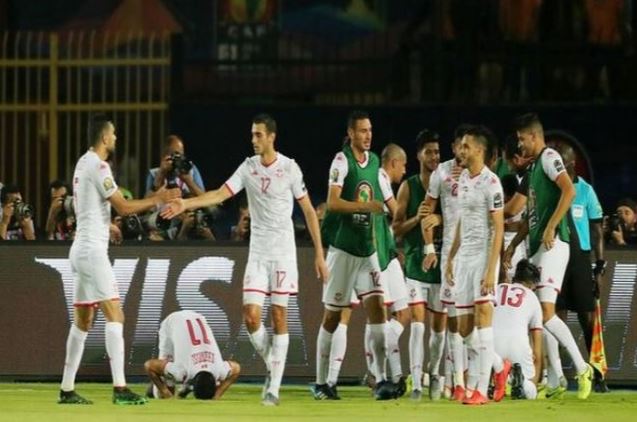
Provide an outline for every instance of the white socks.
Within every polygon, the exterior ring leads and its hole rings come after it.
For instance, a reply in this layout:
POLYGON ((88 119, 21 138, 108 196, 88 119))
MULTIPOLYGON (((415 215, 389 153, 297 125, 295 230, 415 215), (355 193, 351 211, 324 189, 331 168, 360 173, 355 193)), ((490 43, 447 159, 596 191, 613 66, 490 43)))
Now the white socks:
POLYGON ((73 391, 75 387, 75 379, 83 354, 85 341, 89 333, 81 330, 73 323, 71 327, 67 338, 65 363, 61 388, 65 392, 73 391))
POLYGON ((458 333, 449 332, 449 341, 450 353, 453 364, 453 374, 455 386, 465 387, 464 376, 465 363, 464 354, 464 345, 462 336, 458 333))
POLYGON ((416 390, 422 391, 422 369, 424 358, 424 339, 425 327, 423 322, 412 322, 410 326, 409 351, 410 363, 410 367, 413 383, 413 389, 416 390))
POLYGON ((110 359, 110 364, 113 380, 113 385, 116 387, 122 387, 126 386, 126 382, 124 372, 124 349, 123 324, 119 322, 106 322, 105 327, 105 339, 106 349, 110 359))
POLYGON ((485 327, 477 330, 479 338, 480 345, 479 349, 480 355, 479 359, 480 363, 480 377, 478 385, 478 389, 483 397, 487 397, 489 382, 491 375, 491 370, 493 366, 494 344, 493 331, 492 327, 485 327))
POLYGON ((535 384, 531 381, 527 379, 524 380, 523 388, 525 393, 526 399, 531 400, 535 400, 537 397, 537 388, 535 384))
POLYGON ((392 375, 392 382, 397 383, 403 374, 402 373, 401 358, 399 344, 399 339, 405 328, 395 319, 390 319, 386 325, 387 357, 391 375, 392 375))
POLYGON ((270 357, 270 385, 268 391, 270 393, 277 397, 279 396, 279 391, 285 367, 289 342, 289 334, 285 334, 273 335, 272 347, 270 357))
POLYGON ((468 336, 464 338, 464 346, 466 347, 467 359, 468 375, 465 390, 470 396, 477 387, 480 377, 480 355, 479 351, 480 347, 480 339, 477 328, 475 328, 468 336))
POLYGON ((345 324, 339 324, 337 328, 332 335, 332 340, 329 355, 329 366, 327 378, 327 383, 330 385, 336 385, 337 383, 343 361, 345 356, 347 345, 347 332, 348 326, 345 324))
POLYGON ((329 358, 333 334, 328 332, 321 324, 317 338, 316 362, 316 383, 320 385, 326 384, 327 380, 329 358))
POLYGON ((547 373, 548 375, 547 379, 549 387, 553 388, 559 386, 559 379, 564 375, 563 372, 559 351, 559 344, 556 338, 547 330, 543 330, 545 350, 547 358, 549 364, 547 373))
POLYGON ((364 333, 364 351, 367 368, 369 373, 373 375, 376 379, 377 376, 376 371, 374 364, 372 348, 370 328, 368 323, 366 323, 364 333))
POLYGON ((544 324, 544 326, 567 350, 573 362, 578 374, 579 374, 587 370, 587 366, 567 325, 558 317, 555 314, 551 319, 544 324))
POLYGON ((430 333, 429 344, 430 357, 429 360, 429 372, 434 375, 439 375, 439 370, 441 361, 443 354, 445 343, 445 332, 436 332, 432 329, 430 333))
POLYGON ((372 350, 374 365, 376 369, 376 381, 379 382, 386 380, 386 349, 385 322, 380 324, 369 324, 370 335, 371 339, 372 350))
POLYGON ((260 327, 254 332, 249 334, 249 338, 252 344, 256 351, 261 357, 264 361, 269 372, 271 369, 269 365, 270 343, 268 334, 264 326, 260 324, 260 327))
POLYGON ((500 355, 494 352, 493 355, 493 369, 495 373, 497 373, 501 372, 504 368, 504 362, 500 355))

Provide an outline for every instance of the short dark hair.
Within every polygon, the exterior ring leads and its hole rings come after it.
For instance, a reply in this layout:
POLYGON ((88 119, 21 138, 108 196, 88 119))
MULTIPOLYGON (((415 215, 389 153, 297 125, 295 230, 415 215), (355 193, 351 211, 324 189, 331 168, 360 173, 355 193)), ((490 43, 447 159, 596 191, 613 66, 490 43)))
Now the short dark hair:
POLYGON ((619 200, 615 208, 616 209, 623 206, 629 208, 633 210, 633 212, 637 212, 637 202, 630 198, 626 197, 619 200))
POLYGON ((88 124, 88 133, 89 145, 92 146, 96 145, 101 138, 103 132, 108 126, 111 121, 105 114, 95 114, 90 116, 88 124))
POLYGON ((527 259, 523 259, 518 262, 513 279, 514 282, 522 283, 525 282, 534 284, 538 284, 540 281, 540 271, 537 266, 533 264, 527 259))
POLYGON ((519 141, 516 135, 512 134, 506 137, 504 147, 505 152, 506 156, 510 159, 515 155, 522 155, 522 153, 519 145, 519 141))
POLYGON ((216 391, 216 383, 213 375, 209 372, 203 371, 199 371, 195 376, 192 381, 194 397, 201 400, 209 400, 213 399, 216 391))
POLYGON ((477 142, 483 146, 485 150, 485 154, 484 159, 486 163, 493 159, 495 154, 497 150, 497 145, 498 141, 494 134, 490 129, 483 125, 475 125, 465 131, 465 135, 472 136, 477 142))
POLYGON ((467 132, 469 130, 474 126, 466 123, 462 123, 455 128, 454 133, 454 141, 463 137, 467 132))
POLYGON ((534 128, 539 128, 539 130, 543 130, 542 124, 539 117, 537 113, 529 112, 524 114, 517 116, 514 121, 514 127, 516 131, 520 131, 529 129, 534 128))
POLYGON ((6 200, 8 195, 11 194, 20 193, 20 189, 17 185, 13 184, 7 184, 1 189, 0 196, 0 203, 4 204, 6 200))
POLYGON ((516 192, 519 184, 516 174, 508 174, 501 177, 501 181, 503 192, 506 197, 512 197, 516 192))
POLYGON ((68 183, 63 180, 59 179, 56 179, 49 184, 47 195, 48 195, 49 199, 51 199, 50 192, 53 188, 54 189, 66 188, 67 194, 68 195, 72 194, 71 193, 71 189, 68 183))
POLYGON ((271 115, 264 113, 260 113, 253 118, 252 123, 255 124, 264 124, 268 133, 277 133, 277 124, 275 120, 271 115))
POLYGON ((427 143, 440 143, 440 137, 438 133, 434 131, 425 128, 418 133, 415 140, 417 153, 420 153, 424 147, 427 143))
POLYGON ((360 110, 352 110, 348 116, 347 123, 347 128, 350 129, 355 129, 357 121, 366 119, 370 119, 368 112, 360 110))

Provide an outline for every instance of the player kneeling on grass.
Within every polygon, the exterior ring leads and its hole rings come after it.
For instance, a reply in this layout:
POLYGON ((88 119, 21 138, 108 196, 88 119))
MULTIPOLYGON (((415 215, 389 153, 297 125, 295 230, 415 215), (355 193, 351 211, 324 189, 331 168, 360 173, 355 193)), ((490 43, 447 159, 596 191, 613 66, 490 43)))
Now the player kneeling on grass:
POLYGON ((527 259, 523 259, 517 264, 512 283, 500 283, 497 288, 494 320, 495 348, 494 371, 496 372, 494 400, 498 401, 503 398, 507 379, 497 380, 497 374, 504 365, 512 365, 511 395, 513 399, 535 399, 537 395, 537 388, 542 360, 542 311, 538 298, 532 291, 540 280, 540 270, 527 259))
POLYGON ((158 398, 173 398, 175 382, 182 382, 182 387, 178 394, 178 398, 186 398, 189 393, 193 392, 196 399, 208 400, 220 398, 229 387, 238 378, 240 371, 240 365, 236 362, 223 360, 218 346, 204 316, 192 311, 185 310, 171 313, 162 323, 159 332, 159 358, 146 361, 145 368, 153 384, 148 396, 158 398))

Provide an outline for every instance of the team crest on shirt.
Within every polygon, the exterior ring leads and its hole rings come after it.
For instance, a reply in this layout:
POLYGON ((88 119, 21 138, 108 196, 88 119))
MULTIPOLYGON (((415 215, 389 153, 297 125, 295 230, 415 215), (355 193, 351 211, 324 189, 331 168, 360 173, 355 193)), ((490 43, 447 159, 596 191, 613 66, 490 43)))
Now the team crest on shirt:
POLYGON ((338 181, 339 174, 339 170, 336 168, 335 168, 331 171, 330 178, 331 182, 335 183, 336 182, 338 181))
POLYGON ((282 168, 277 168, 275 172, 275 176, 278 177, 282 177, 284 173, 282 168))
POLYGON ((357 202, 370 202, 373 198, 373 191, 371 185, 365 181, 361 181, 356 187, 355 193, 355 197, 357 202))
POLYGON ((104 189, 107 191, 111 190, 113 187, 114 186, 113 181, 110 177, 108 177, 104 179, 103 184, 104 189))
POLYGON ((564 170, 564 167, 562 161, 559 159, 555 159, 553 165, 554 163, 555 170, 558 172, 560 172, 564 170))

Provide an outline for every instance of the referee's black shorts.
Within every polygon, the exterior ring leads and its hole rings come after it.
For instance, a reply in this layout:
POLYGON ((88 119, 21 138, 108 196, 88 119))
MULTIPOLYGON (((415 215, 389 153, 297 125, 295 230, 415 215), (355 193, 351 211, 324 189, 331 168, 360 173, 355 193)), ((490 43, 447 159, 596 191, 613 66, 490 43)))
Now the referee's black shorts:
POLYGON ((579 247, 571 245, 569 261, 566 269, 561 291, 557 298, 556 307, 557 310, 567 310, 575 312, 592 312, 595 308, 594 283, 593 273, 589 251, 582 251, 579 247))

